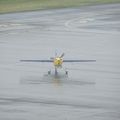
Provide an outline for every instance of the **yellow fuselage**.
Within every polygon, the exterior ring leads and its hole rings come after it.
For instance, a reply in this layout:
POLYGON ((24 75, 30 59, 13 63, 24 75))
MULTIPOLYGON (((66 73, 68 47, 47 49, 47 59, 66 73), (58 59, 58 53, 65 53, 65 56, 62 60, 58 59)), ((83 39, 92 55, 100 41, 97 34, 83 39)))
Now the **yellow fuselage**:
POLYGON ((53 62, 55 67, 59 67, 57 68, 62 67, 63 60, 61 59, 63 58, 57 57, 56 57, 53 62))

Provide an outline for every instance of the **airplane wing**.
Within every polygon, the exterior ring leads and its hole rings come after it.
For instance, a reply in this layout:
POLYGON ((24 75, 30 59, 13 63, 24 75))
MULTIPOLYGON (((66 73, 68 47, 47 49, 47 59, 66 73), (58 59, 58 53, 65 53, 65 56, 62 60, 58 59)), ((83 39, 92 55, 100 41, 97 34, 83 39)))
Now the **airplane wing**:
POLYGON ((63 62, 96 62, 96 60, 63 60, 63 62))
POLYGON ((53 62, 53 60, 20 60, 20 62, 53 62))

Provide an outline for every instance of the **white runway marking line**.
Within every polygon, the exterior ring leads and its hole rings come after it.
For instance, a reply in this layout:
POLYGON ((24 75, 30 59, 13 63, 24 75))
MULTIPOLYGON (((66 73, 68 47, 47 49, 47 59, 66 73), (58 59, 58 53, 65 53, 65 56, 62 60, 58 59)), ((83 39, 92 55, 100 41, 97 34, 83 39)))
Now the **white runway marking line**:
POLYGON ((5 28, 9 27, 22 26, 22 24, 14 23, 2 23, 4 24, 0 24, 0 28, 5 28))
POLYGON ((11 31, 14 30, 24 30, 25 32, 29 32, 28 29, 33 28, 33 27, 23 23, 11 23, 8 22, 4 23, 0 23, 0 31, 4 31, 2 32, 6 31, 10 31, 6 33, 9 34, 17 34, 20 32, 16 31, 11 31))
MULTIPOLYGON (((77 23, 84 24, 82 25, 89 23, 87 22, 92 22, 96 20, 95 18, 92 18, 97 16, 96 15, 106 14, 113 13, 117 11, 119 12, 119 9, 114 9, 110 10, 101 11, 97 12, 100 13, 95 15, 95 16, 91 17, 81 17, 72 19, 65 22, 65 27, 69 28, 70 29, 74 27, 74 28, 79 29, 73 26, 70 25, 73 23, 75 23, 75 21, 79 21, 77 23), (79 19, 80 19, 81 20, 79 20, 79 19)), ((111 22, 107 23, 108 21, 107 20, 106 24, 111 24, 109 23, 111 22)), ((120 22, 118 21, 117 21, 118 23, 120 22)), ((112 21, 112 23, 113 23, 113 22, 112 21)))
POLYGON ((74 23, 86 24, 86 23, 95 21, 95 19, 93 18, 75 18, 70 20, 69 20, 65 22, 65 27, 70 28, 72 28, 71 24, 74 23))

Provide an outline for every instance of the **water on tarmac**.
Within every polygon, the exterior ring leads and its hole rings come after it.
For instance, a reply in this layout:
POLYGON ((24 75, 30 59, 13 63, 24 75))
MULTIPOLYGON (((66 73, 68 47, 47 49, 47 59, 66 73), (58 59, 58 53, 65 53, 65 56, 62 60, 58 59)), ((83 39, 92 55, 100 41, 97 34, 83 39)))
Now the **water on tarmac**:
POLYGON ((0 15, 0 120, 57 120, 103 120, 120 120, 120 39, 120 4, 111 4, 109 5, 89 6, 78 8, 67 9, 51 10, 21 13, 4 14, 0 15), (64 59, 96 59, 96 63, 67 63, 63 65, 63 69, 59 71, 59 75, 54 77, 54 68, 52 64, 40 63, 22 63, 18 60, 25 59, 48 59, 53 56, 56 51, 59 55, 65 52, 65 56, 64 59), (52 71, 52 75, 47 75, 48 70, 52 71), (65 70, 69 71, 69 76, 65 75, 65 70))

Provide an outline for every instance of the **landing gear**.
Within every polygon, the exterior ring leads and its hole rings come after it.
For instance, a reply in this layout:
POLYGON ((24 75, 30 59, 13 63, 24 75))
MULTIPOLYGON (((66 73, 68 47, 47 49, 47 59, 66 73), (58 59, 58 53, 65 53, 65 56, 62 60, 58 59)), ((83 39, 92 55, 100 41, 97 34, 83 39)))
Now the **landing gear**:
POLYGON ((62 74, 64 74, 64 76, 68 76, 68 71, 66 70, 64 70, 64 73, 61 73, 59 75, 58 70, 55 66, 54 72, 53 73, 50 69, 47 73, 47 75, 54 75, 58 77, 58 76, 62 76, 62 74))
POLYGON ((65 74, 68 75, 68 71, 65 71, 65 74))
POLYGON ((52 74, 51 73, 51 71, 48 71, 48 75, 52 74))

